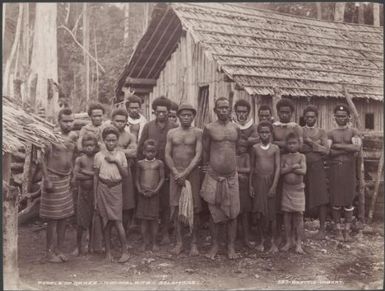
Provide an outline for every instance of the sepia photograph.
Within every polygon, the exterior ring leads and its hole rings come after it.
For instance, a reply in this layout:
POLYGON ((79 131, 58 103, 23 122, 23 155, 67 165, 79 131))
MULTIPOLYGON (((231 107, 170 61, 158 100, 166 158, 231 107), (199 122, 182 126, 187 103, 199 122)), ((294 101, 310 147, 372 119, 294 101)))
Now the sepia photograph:
POLYGON ((2 276, 4 290, 325 290, 384 290, 384 284, 384 11, 382 2, 289 2, 2 2, 2 230, 3 255, 2 276))

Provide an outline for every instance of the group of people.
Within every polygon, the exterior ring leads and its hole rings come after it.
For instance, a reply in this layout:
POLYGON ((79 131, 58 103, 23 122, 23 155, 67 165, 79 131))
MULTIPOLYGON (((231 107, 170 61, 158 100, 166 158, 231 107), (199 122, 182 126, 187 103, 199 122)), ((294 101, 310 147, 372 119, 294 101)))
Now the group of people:
POLYGON ((225 224, 227 235, 227 254, 229 259, 236 259, 235 243, 238 224, 246 247, 255 248, 250 239, 250 222, 257 226, 259 237, 255 250, 264 251, 266 244, 270 252, 287 251, 293 247, 297 253, 302 253, 303 215, 305 209, 318 209, 320 226, 316 239, 325 239, 325 222, 329 204, 331 205, 337 240, 351 241, 350 229, 352 220, 356 177, 355 158, 361 147, 361 141, 357 130, 348 125, 350 116, 349 108, 342 103, 333 110, 337 127, 328 133, 317 126, 318 108, 310 104, 302 113, 306 124, 303 128, 291 120, 295 109, 291 99, 282 99, 275 105, 279 120, 273 121, 271 107, 264 105, 258 107, 258 125, 252 120, 250 103, 245 100, 237 100, 232 111, 230 101, 223 97, 216 99, 214 110, 217 120, 204 126, 203 130, 192 125, 197 112, 192 105, 184 103, 177 105, 163 95, 153 100, 152 108, 155 119, 148 122, 140 112, 142 101, 140 97, 130 96, 126 102, 126 109, 120 108, 112 110, 111 119, 103 122, 105 110, 101 104, 91 104, 88 109, 91 123, 83 127, 78 134, 72 130, 74 119, 72 112, 69 108, 62 109, 58 114, 62 142, 47 144, 42 160, 43 177, 40 216, 47 220, 47 261, 52 262, 63 262, 69 260, 63 251, 67 219, 75 214, 78 226, 76 255, 83 253, 82 239, 85 230, 89 232, 88 252, 102 251, 103 245, 107 261, 112 261, 111 246, 111 230, 115 226, 121 242, 122 252, 118 262, 130 260, 126 235, 133 220, 140 221, 143 252, 150 246, 152 251, 158 251, 158 228, 160 224, 161 244, 170 244, 170 230, 174 227, 176 240, 172 253, 179 254, 184 250, 183 235, 184 226, 189 227, 191 237, 190 256, 199 255, 197 238, 202 212, 209 214, 212 246, 206 257, 214 259, 218 253, 220 226, 225 224), (329 162, 329 172, 325 171, 324 162, 327 158, 329 162), (283 227, 285 235, 283 241, 280 234, 283 227), (57 237, 56 247, 54 242, 55 228, 57 237))

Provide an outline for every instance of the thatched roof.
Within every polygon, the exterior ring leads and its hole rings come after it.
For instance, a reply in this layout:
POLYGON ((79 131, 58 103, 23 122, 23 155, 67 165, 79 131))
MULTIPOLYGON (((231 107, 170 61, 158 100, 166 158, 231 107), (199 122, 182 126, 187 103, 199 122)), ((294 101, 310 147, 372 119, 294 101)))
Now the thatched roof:
POLYGON ((19 147, 22 147, 29 143, 41 148, 44 142, 62 142, 60 135, 54 132, 54 124, 50 123, 42 118, 32 113, 26 111, 20 104, 8 97, 3 96, 2 100, 3 138, 2 151, 12 153, 17 151, 19 147))
POLYGON ((343 86, 346 86, 352 97, 383 100, 383 27, 342 23, 329 22, 277 13, 272 11, 248 8, 228 3, 173 3, 168 5, 159 3, 155 8, 149 28, 137 45, 136 49, 120 77, 116 91, 117 95, 121 94, 121 90, 129 78, 157 79, 165 64, 177 47, 181 34, 178 27, 192 34, 195 42, 200 44, 205 50, 207 56, 214 59, 223 72, 251 95, 272 95, 274 87, 279 87, 283 95, 303 97, 319 96, 324 97, 343 97, 343 86))

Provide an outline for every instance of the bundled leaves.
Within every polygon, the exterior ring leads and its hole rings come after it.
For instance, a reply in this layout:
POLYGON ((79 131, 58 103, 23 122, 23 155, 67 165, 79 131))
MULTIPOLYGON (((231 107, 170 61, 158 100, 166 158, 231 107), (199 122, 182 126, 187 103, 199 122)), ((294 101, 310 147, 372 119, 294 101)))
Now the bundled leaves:
POLYGON ((46 142, 55 143, 59 143, 64 142, 59 134, 54 132, 54 124, 50 123, 42 118, 32 113, 28 113, 18 104, 9 97, 3 96, 3 143, 2 148, 3 152, 16 152, 18 148, 23 147, 26 143, 30 143, 40 148, 42 148, 46 142))

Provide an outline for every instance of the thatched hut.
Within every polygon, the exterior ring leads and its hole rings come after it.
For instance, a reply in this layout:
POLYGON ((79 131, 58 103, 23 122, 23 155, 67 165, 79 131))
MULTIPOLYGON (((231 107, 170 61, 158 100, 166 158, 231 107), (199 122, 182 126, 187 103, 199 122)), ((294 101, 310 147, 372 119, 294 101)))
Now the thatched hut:
POLYGON ((213 102, 215 97, 224 96, 234 101, 240 98, 248 99, 253 105, 253 113, 256 118, 257 107, 263 104, 271 104, 275 88, 279 88, 283 97, 291 97, 296 103, 295 121, 299 122, 304 107, 310 103, 315 104, 320 110, 319 122, 324 129, 331 129, 334 125, 330 115, 334 106, 344 100, 343 87, 347 88, 357 108, 361 121, 367 130, 383 132, 383 29, 379 27, 322 21, 290 15, 281 14, 271 11, 247 8, 229 3, 160 3, 154 7, 151 21, 119 79, 116 89, 116 103, 121 102, 130 91, 134 91, 143 98, 145 105, 145 115, 150 118, 150 104, 153 98, 163 94, 177 102, 188 101, 198 108, 197 126, 201 126, 213 119, 213 102))

